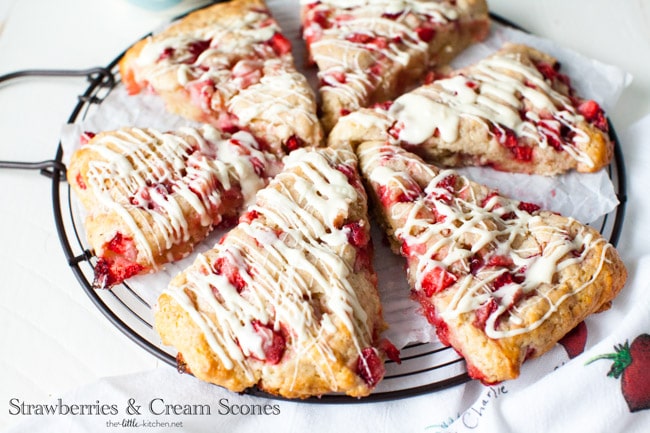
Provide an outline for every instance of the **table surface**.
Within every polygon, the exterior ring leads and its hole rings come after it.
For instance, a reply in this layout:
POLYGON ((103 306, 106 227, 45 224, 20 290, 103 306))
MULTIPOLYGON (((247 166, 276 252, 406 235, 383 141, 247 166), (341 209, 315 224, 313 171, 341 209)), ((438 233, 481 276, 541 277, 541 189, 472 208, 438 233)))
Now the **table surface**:
MULTIPOLYGON (((69 390, 104 377, 154 369, 161 362, 133 343, 109 323, 85 294, 68 267, 58 239, 52 213, 50 181, 34 172, 0 169, 0 201, 2 205, 0 232, 0 344, 4 351, 0 359, 0 431, 18 421, 4 407, 12 397, 27 401, 42 401, 57 397, 69 390)), ((134 41, 173 17, 201 3, 187 0, 176 7, 162 11, 150 11, 122 0, 0 0, 0 74, 23 69, 80 69, 107 64, 134 41)), ((650 0, 574 0, 569 2, 561 0, 488 0, 491 10, 537 35, 546 37, 597 60, 618 66, 632 74, 634 79, 615 109, 608 113, 617 129, 621 130, 650 113, 650 0)), ((0 84, 0 129, 2 136, 0 160, 37 161, 51 159, 54 155, 62 124, 67 120, 81 92, 88 86, 83 78, 20 79, 10 85, 0 84)))

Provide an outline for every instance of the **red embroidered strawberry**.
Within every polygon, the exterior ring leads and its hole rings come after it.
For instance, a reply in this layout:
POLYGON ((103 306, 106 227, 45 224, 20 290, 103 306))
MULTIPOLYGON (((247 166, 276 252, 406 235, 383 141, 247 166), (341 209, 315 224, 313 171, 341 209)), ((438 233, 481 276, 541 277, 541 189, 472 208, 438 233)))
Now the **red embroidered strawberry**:
POLYGON ((650 334, 641 334, 634 339, 631 346, 627 341, 623 344, 614 347, 616 352, 597 356, 586 363, 589 364, 600 359, 608 359, 613 361, 613 365, 608 373, 609 377, 617 378, 621 377, 621 388, 623 396, 626 401, 631 412, 636 412, 641 410, 650 409, 650 369, 650 334))
POLYGON ((584 350, 586 344, 587 336, 587 328, 585 323, 583 321, 561 339, 559 342, 565 349, 570 359, 572 359, 580 355, 584 350))

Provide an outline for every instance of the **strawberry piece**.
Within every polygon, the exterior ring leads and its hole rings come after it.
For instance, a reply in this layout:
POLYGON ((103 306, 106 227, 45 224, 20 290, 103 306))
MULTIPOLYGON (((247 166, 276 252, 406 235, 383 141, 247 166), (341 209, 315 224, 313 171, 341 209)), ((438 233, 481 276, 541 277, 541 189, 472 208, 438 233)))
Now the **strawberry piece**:
POLYGON ((577 107, 579 113, 584 116, 587 121, 591 123, 597 128, 603 131, 608 132, 608 125, 607 120, 602 109, 597 102, 591 100, 583 102, 577 107))
POLYGON ((123 236, 123 233, 117 232, 111 240, 105 245, 105 249, 120 255, 130 254, 130 258, 135 259, 134 254, 135 246, 132 239, 128 237, 123 236))
POLYGON ((82 190, 86 190, 87 188, 87 186, 83 179, 83 178, 80 172, 76 174, 75 181, 80 189, 82 190))
POLYGON ((490 298, 490 300, 482 305, 482 306, 475 311, 475 318, 473 323, 476 327, 480 329, 484 329, 486 325, 488 319, 498 308, 498 303, 495 298, 490 298))
POLYGON ((144 267, 136 262, 137 258, 137 250, 133 239, 125 236, 118 231, 109 241, 104 244, 104 252, 95 266, 93 288, 109 288, 143 271, 144 267))
POLYGON ((415 29, 415 30, 420 40, 421 40, 428 43, 429 42, 434 38, 435 34, 436 33, 434 29, 430 27, 419 27, 415 29))
POLYGON ((200 107, 205 111, 209 112, 211 109, 211 101, 215 91, 215 87, 214 82, 210 79, 206 79, 206 80, 191 82, 187 87, 191 100, 193 104, 200 107))
POLYGON ((475 255, 470 259, 469 264, 470 273, 475 276, 485 265, 484 259, 480 256, 479 255, 475 255))
POLYGON ((240 273, 240 267, 228 256, 219 256, 213 266, 213 270, 218 275, 222 275, 226 277, 231 285, 236 289, 238 293, 242 292, 246 286, 246 281, 242 277, 240 273))
POLYGON ((492 255, 488 260, 487 266, 504 267, 509 267, 513 265, 514 264, 512 258, 501 255, 492 255))
POLYGON ((283 145, 283 150, 287 153, 291 152, 299 148, 302 148, 305 144, 303 140, 295 135, 292 135, 287 139, 283 145))
POLYGON ((416 255, 416 256, 424 254, 426 250, 426 244, 422 243, 413 243, 403 242, 400 248, 400 252, 403 256, 408 258, 412 255, 416 255))
POLYGON ((382 65, 378 62, 377 62, 370 66, 369 70, 371 74, 377 76, 381 76, 383 71, 383 69, 382 65))
POLYGON ((88 143, 96 134, 94 132, 88 131, 84 131, 80 136, 79 140, 80 144, 80 145, 84 145, 88 143))
POLYGON ((392 101, 386 101, 382 102, 376 103, 370 108, 376 109, 380 109, 386 111, 388 111, 391 107, 393 103, 392 101))
POLYGON ((187 64, 194 64, 197 60, 200 55, 209 48, 211 43, 211 39, 206 40, 199 40, 191 42, 187 47, 187 49, 189 56, 181 62, 187 64))
POLYGON ((252 324, 257 334, 262 337, 262 348, 265 357, 264 361, 269 364, 274 365, 278 364, 281 360, 284 354, 286 347, 286 341, 284 336, 280 332, 276 331, 269 325, 262 324, 255 319, 252 324))
POLYGON ((311 22, 318 24, 322 29, 327 29, 331 27, 331 24, 329 18, 329 11, 319 9, 314 11, 310 16, 311 22))
POLYGON ((396 348, 389 340, 384 338, 379 343, 379 349, 386 354, 387 358, 396 363, 401 365, 400 353, 399 349, 396 348))
POLYGON ((396 188, 390 188, 384 185, 380 185, 378 189, 378 194, 384 207, 389 207, 396 203, 412 202, 422 195, 422 191, 416 183, 410 180, 405 179, 406 185, 399 185, 402 187, 396 188))
POLYGON ((349 35, 345 38, 347 41, 359 44, 366 44, 370 43, 373 39, 371 35, 359 33, 354 33, 350 35, 349 35))
POLYGON ((444 190, 444 192, 437 191, 433 190, 432 194, 434 198, 448 204, 452 200, 455 189, 455 184, 457 179, 457 175, 449 175, 444 178, 436 184, 436 188, 444 190))
POLYGON ((554 120, 542 120, 538 123, 539 131, 546 139, 547 144, 553 148, 558 151, 563 151, 561 133, 561 129, 562 125, 558 121, 554 120))
POLYGON ((588 361, 587 365, 599 359, 606 359, 614 361, 608 374, 609 377, 617 378, 621 377, 621 391, 630 411, 633 412, 650 409, 650 376, 648 372, 650 368, 650 334, 640 334, 633 341, 631 346, 627 341, 623 344, 618 345, 614 347, 615 352, 598 356, 588 361))
POLYGON ((434 82, 436 80, 437 76, 436 72, 434 71, 428 71, 425 76, 423 80, 423 84, 430 84, 434 82))
POLYGON ((423 276, 421 285, 424 292, 427 297, 430 297, 436 293, 440 292, 455 283, 457 279, 455 275, 438 266, 431 270, 423 276))
POLYGON ((493 291, 495 291, 506 285, 514 283, 514 280, 512 274, 508 272, 505 272, 501 274, 492 282, 493 287, 493 291))
POLYGON ((346 224, 342 227, 347 230, 347 238, 351 245, 358 248, 362 248, 366 246, 370 240, 370 236, 368 232, 364 229, 360 222, 354 222, 346 224))
POLYGON ((290 41, 280 33, 276 32, 269 41, 269 43, 275 52, 278 56, 282 56, 286 54, 291 53, 292 46, 290 41))
POLYGON ((532 214, 540 209, 540 206, 537 205, 533 203, 527 202, 520 202, 518 206, 518 209, 532 214))
POLYGON ((237 116, 231 113, 223 111, 219 115, 217 121, 217 127, 222 131, 229 134, 233 134, 237 132, 241 129, 239 126, 239 120, 237 116))
POLYGON ((501 126, 496 126, 491 129, 498 142, 507 148, 512 154, 515 159, 519 161, 526 162, 531 161, 533 151, 532 147, 520 145, 516 135, 511 129, 501 126))
POLYGON ((263 64, 259 62, 247 60, 240 60, 232 67, 232 73, 234 78, 238 79, 238 84, 242 90, 247 88, 254 84, 258 84, 262 76, 262 68, 263 64))
POLYGON ((383 377, 385 373, 385 369, 382 361, 376 349, 372 347, 367 347, 362 350, 357 362, 357 373, 370 387, 374 387, 383 377))
POLYGON ((137 263, 128 261, 121 257, 118 256, 111 259, 99 258, 94 270, 93 288, 98 289, 105 289, 110 288, 141 272, 145 268, 137 263))
POLYGON ((546 62, 536 62, 535 66, 539 72, 543 75, 546 80, 552 81, 556 79, 559 73, 558 72, 560 64, 556 63, 552 65, 546 62))
POLYGON ((422 291, 414 291, 413 296, 420 304, 427 321, 435 327, 438 338, 443 345, 450 346, 449 331, 448 327, 442 318, 439 317, 434 306, 422 291))
POLYGON ((245 223, 250 224, 256 219, 259 217, 259 213, 255 210, 251 210, 249 211, 244 213, 240 216, 239 221, 241 223, 245 223))
POLYGON ((172 57, 175 53, 175 49, 172 47, 166 47, 160 55, 157 60, 157 62, 159 62, 172 57))

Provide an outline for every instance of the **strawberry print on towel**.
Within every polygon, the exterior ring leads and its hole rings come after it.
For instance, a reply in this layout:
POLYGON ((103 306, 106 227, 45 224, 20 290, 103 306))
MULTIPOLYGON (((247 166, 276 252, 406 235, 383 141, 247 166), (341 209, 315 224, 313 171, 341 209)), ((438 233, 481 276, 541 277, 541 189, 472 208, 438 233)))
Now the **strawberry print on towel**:
POLYGON ((628 405, 630 412, 637 412, 643 410, 650 409, 650 334, 641 334, 634 339, 631 344, 627 341, 623 344, 614 347, 615 352, 601 355, 594 358, 587 362, 587 365, 597 360, 604 359, 608 359, 613 361, 613 365, 608 373, 608 377, 621 378, 621 390, 624 398, 628 405))

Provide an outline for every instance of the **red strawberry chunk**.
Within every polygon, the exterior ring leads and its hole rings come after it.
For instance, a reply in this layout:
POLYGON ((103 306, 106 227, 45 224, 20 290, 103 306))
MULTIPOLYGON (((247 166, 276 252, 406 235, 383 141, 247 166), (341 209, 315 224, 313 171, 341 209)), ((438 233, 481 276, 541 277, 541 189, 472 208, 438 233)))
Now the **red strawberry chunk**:
POLYGON ((193 104, 200 107, 205 111, 210 111, 211 105, 211 101, 215 91, 215 86, 213 81, 209 79, 201 81, 196 81, 191 83, 186 87, 190 95, 190 98, 193 104))
POLYGON ((317 23, 322 29, 328 29, 331 25, 329 18, 329 12, 324 10, 315 10, 311 15, 311 22, 317 23))
POLYGON ((564 150, 562 146, 561 129, 560 123, 555 120, 542 120, 538 123, 539 131, 545 138, 549 146, 553 147, 555 150, 560 151, 564 150))
POLYGON ((240 216, 239 221, 241 223, 245 223, 250 224, 256 219, 259 217, 259 213, 255 210, 251 210, 249 211, 244 213, 240 216))
POLYGON ((275 52, 278 56, 282 56, 291 52, 291 42, 285 37, 280 33, 276 32, 269 41, 269 43, 275 52))
POLYGON ((512 154, 515 159, 519 161, 526 162, 531 161, 533 151, 532 147, 524 146, 520 144, 515 133, 511 129, 501 126, 495 126, 492 131, 498 142, 507 148, 512 154))
POLYGON ((608 124, 606 118, 602 109, 596 101, 589 100, 582 103, 578 106, 578 112, 589 122, 599 129, 603 131, 608 131, 608 124))
POLYGON ((241 293, 246 286, 246 282, 242 277, 240 273, 240 268, 233 260, 226 256, 220 256, 215 262, 213 267, 216 274, 225 276, 228 280, 231 285, 236 289, 238 293, 241 293))
POLYGON ((470 259, 469 264, 470 273, 475 276, 485 265, 484 259, 480 256, 476 255, 470 259))
POLYGON ((490 300, 482 305, 480 308, 475 311, 475 319, 473 323, 476 327, 480 329, 484 329, 486 325, 488 319, 498 308, 498 303, 495 298, 490 298, 490 300))
POLYGON ((447 271, 441 267, 437 266, 424 275, 421 285, 424 292, 427 297, 430 297, 437 293, 442 291, 456 282, 457 278, 455 275, 447 271))
POLYGON ((157 62, 159 62, 168 58, 171 58, 175 53, 175 49, 172 47, 166 47, 160 55, 157 60, 157 62))
POLYGON ((533 203, 527 202, 520 202, 518 206, 518 209, 526 212, 531 213, 538 211, 541 207, 533 203))
POLYGON ((495 291, 499 289, 504 286, 511 284, 514 282, 512 275, 508 272, 505 272, 501 274, 493 281, 493 291, 495 291))
POLYGON ((80 136, 79 141, 80 141, 80 145, 84 145, 88 143, 96 134, 93 132, 88 131, 84 131, 80 136))
POLYGON ((487 266, 504 267, 509 267, 513 265, 514 264, 512 258, 510 257, 505 256, 501 255, 492 255, 488 260, 487 266))
POLYGON ((385 101, 383 102, 376 103, 371 107, 374 109, 379 109, 387 111, 390 109, 393 103, 392 101, 385 101))
POLYGON ((94 275, 93 288, 109 288, 124 281, 129 278, 141 272, 145 268, 137 263, 135 263, 124 259, 124 258, 118 256, 110 259, 100 258, 97 263, 94 270, 94 275))
POLYGON ((372 347, 367 347, 362 350, 357 362, 357 373, 370 387, 374 387, 383 377, 385 373, 385 368, 381 359, 376 349, 372 347))
POLYGON ((284 336, 280 332, 276 331, 269 325, 262 324, 255 319, 252 324, 257 334, 262 337, 262 349, 265 357, 264 361, 269 364, 274 365, 278 364, 281 360, 284 354, 286 347, 286 341, 284 336))
POLYGON ((189 55, 182 63, 191 64, 195 63, 200 55, 210 47, 211 40, 209 39, 207 40, 201 40, 195 41, 191 43, 187 46, 187 50, 189 55))
POLYGON ((401 365, 400 353, 399 349, 396 348, 390 341, 386 339, 382 339, 379 343, 379 349, 386 354, 387 358, 396 363, 401 365))
POLYGON ((284 150, 288 153, 293 151, 299 148, 302 148, 305 144, 303 140, 295 135, 291 135, 285 142, 283 146, 284 150))
POLYGON ((87 186, 83 179, 83 178, 80 172, 76 174, 75 180, 78 186, 81 190, 83 190, 87 189, 87 186))
POLYGON ((347 230, 347 238, 351 245, 358 248, 362 248, 366 246, 370 240, 370 236, 369 234, 360 223, 360 221, 346 224, 343 228, 347 230))
POLYGON ((398 187, 391 188, 381 184, 378 188, 378 194, 382 203, 386 208, 391 206, 396 203, 412 202, 422 195, 422 190, 414 181, 406 181, 407 185, 402 184, 398 187))
POLYGON ((434 38, 435 34, 436 33, 434 29, 430 27, 418 27, 415 31, 420 39, 425 42, 429 42, 434 38))
POLYGON ((408 258, 412 255, 421 255, 425 253, 426 249, 426 244, 422 243, 414 243, 416 242, 410 243, 405 241, 401 244, 400 251, 403 256, 408 258))
POLYGON ((105 249, 110 251, 116 254, 123 255, 127 256, 128 259, 135 260, 137 253, 133 239, 129 237, 124 236, 121 232, 117 232, 111 240, 105 244, 105 249))

